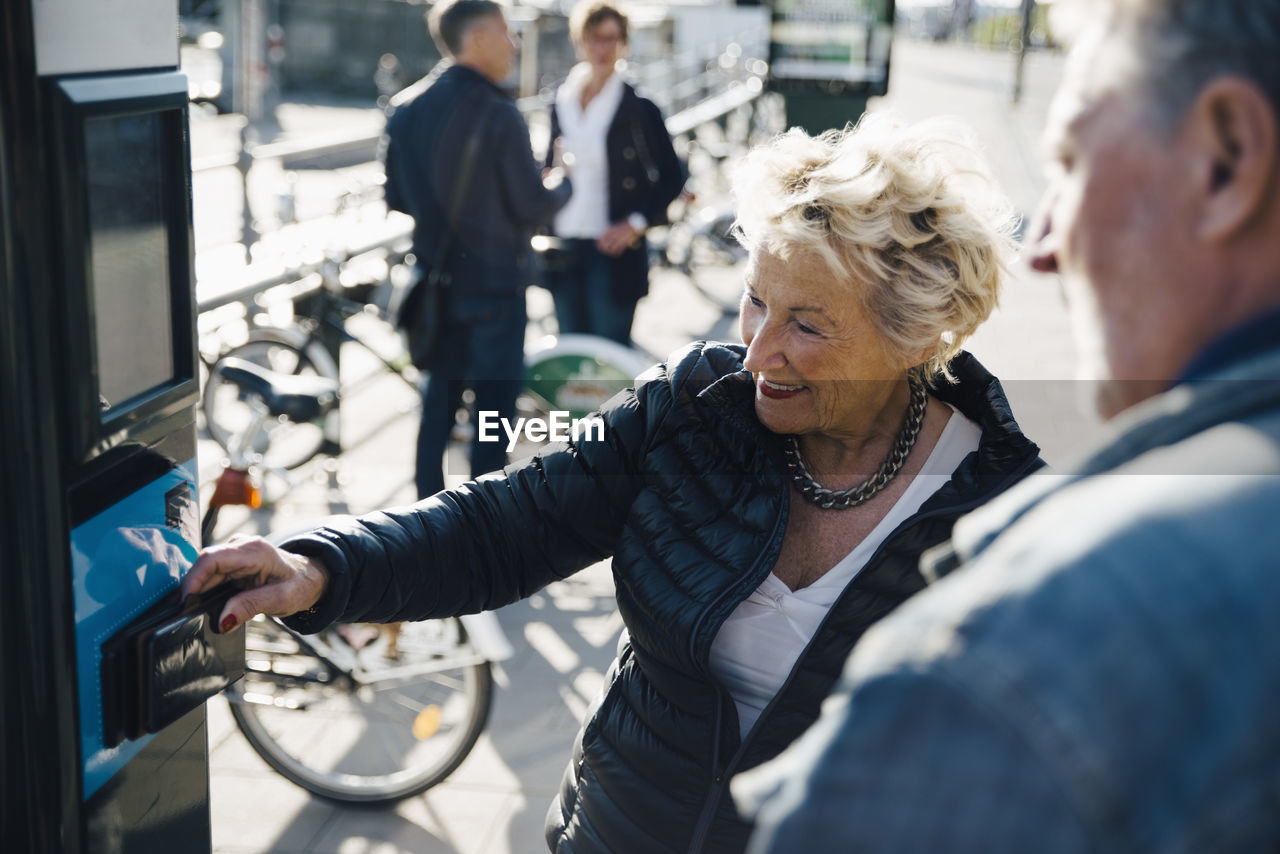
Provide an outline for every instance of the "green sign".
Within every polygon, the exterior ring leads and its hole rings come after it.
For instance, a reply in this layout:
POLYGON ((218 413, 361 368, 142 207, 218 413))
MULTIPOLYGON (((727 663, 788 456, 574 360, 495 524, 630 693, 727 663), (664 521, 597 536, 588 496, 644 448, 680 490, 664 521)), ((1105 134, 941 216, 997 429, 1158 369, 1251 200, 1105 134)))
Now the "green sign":
POLYGON ((775 87, 784 90, 818 90, 836 94, 882 95, 887 91, 895 0, 773 0, 770 38, 770 78, 775 87))

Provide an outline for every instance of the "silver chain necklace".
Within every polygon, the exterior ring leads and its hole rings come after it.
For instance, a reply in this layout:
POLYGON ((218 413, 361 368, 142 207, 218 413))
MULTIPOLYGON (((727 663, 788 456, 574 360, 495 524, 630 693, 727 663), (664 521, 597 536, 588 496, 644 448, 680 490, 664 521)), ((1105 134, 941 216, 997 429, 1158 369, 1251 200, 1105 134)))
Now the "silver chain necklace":
POLYGON ((907 376, 911 395, 906 420, 888 456, 874 475, 862 483, 845 490, 833 491, 818 484, 806 470, 798 449, 796 436, 788 437, 784 450, 787 465, 796 488, 805 499, 823 509, 847 509, 864 503, 881 491, 899 472, 918 437, 927 403, 927 391, 922 380, 913 372, 907 376))

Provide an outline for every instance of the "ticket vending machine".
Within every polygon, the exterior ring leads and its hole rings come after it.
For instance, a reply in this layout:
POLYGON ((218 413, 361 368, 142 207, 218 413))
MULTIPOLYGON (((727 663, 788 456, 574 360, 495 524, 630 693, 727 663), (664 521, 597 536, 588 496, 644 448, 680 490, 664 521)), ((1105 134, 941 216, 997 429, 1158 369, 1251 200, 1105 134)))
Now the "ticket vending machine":
POLYGON ((0 4, 3 74, 0 78, 0 596, 1 845, 9 851, 87 854, 210 850, 205 702, 243 669, 243 638, 215 634, 216 603, 179 602, 177 586, 199 548, 194 419, 196 388, 187 85, 178 69, 177 0, 17 0, 0 4))

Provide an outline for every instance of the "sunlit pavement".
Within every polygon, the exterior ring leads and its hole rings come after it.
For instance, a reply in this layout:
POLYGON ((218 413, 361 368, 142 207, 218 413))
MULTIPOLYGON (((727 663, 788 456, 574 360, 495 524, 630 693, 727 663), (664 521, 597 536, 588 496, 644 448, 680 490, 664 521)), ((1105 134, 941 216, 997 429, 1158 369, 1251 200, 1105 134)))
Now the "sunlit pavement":
MULTIPOLYGON (((240 737, 222 699, 209 704, 214 851, 218 854, 452 852, 459 854, 543 854, 542 821, 557 789, 581 715, 600 685, 620 631, 607 564, 600 564, 498 613, 517 655, 505 663, 488 730, 470 756, 448 780, 424 794, 388 808, 349 808, 317 799, 275 774, 240 737)), ((218 535, 236 531, 279 532, 306 526, 331 513, 356 513, 413 500, 412 467, 417 418, 415 392, 394 376, 377 376, 370 360, 343 351, 343 376, 376 376, 344 400, 341 430, 346 453, 338 460, 316 460, 293 475, 296 483, 267 482, 271 505, 251 515, 228 510, 218 535)), ((1043 184, 1037 158, 1037 136, 1061 60, 1052 55, 1032 55, 1027 62, 1025 99, 1017 110, 1008 103, 1014 62, 1010 56, 965 48, 898 41, 894 47, 890 95, 872 102, 872 109, 893 108, 910 120, 940 113, 957 114, 975 126, 1017 208, 1029 216, 1043 184)), ((1067 453, 1093 425, 1075 413, 1070 397, 1072 352, 1055 284, 1017 270, 996 315, 973 340, 971 348, 1006 384, 1026 431, 1041 442, 1051 460, 1067 453)), ((736 339, 736 321, 705 300, 677 273, 661 272, 638 312, 634 338, 648 352, 660 357, 695 338, 736 339)), ((224 247, 237 233, 241 199, 225 169, 222 177, 196 176, 196 259, 204 277, 233 276, 241 258, 236 250, 224 247)), ((357 122, 376 128, 379 116, 367 107, 310 105, 280 111, 281 124, 294 135, 357 122)), ((234 140, 232 123, 222 117, 193 121, 193 147, 198 157, 234 140)), ((321 210, 325 184, 340 188, 350 175, 305 175, 308 203, 321 210)), ((216 470, 220 454, 211 442, 201 441, 202 478, 216 470)), ((530 293, 530 314, 536 318, 550 313, 549 296, 537 290, 530 293)), ((448 462, 451 479, 466 476, 465 462, 455 453, 448 462)), ((271 208, 270 187, 259 190, 264 211, 271 208)), ((719 270, 709 275, 740 277, 742 270, 719 270)))

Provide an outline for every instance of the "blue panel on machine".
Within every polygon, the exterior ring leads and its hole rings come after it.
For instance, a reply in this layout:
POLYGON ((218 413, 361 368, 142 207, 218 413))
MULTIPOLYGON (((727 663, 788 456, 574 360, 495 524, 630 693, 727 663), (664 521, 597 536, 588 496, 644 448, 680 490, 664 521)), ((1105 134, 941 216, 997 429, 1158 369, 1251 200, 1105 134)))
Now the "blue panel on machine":
POLYGON ((196 465, 194 460, 155 480, 72 530, 71 540, 81 741, 83 761, 83 799, 87 799, 144 748, 151 736, 126 741, 110 749, 104 746, 101 668, 103 643, 175 587, 197 556, 198 531, 195 480, 196 465))

